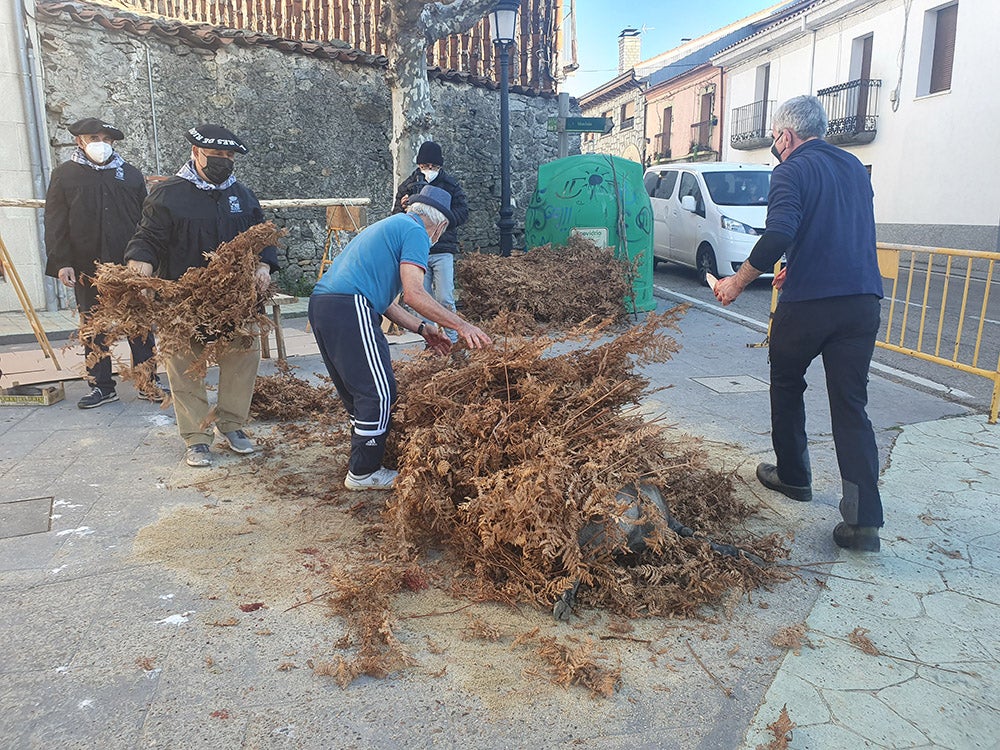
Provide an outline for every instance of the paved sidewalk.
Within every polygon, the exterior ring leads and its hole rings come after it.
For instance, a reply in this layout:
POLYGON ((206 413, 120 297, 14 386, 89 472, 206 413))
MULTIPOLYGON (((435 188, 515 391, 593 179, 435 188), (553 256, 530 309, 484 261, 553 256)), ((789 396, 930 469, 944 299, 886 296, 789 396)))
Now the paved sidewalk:
MULTIPOLYGON (((74 408, 84 384, 69 382, 66 401, 51 407, 0 407, 0 529, 40 520, 28 506, 14 519, 10 500, 53 496, 51 531, 0 540, 0 746, 7 748, 459 748, 536 748, 565 745, 599 748, 753 749, 773 738, 766 730, 787 703, 795 749, 995 748, 1000 719, 997 567, 1000 430, 961 406, 873 374, 870 410, 884 467, 882 486, 887 518, 881 555, 843 554, 829 537, 838 516, 839 485, 820 364, 811 371, 807 402, 816 499, 810 504, 791 503, 753 484, 753 467, 770 456, 766 351, 746 348, 762 335, 706 310, 692 308, 681 321, 681 351, 669 362, 645 370, 658 391, 641 406, 712 445, 724 468, 736 470, 764 503, 766 522, 794 534, 791 563, 812 565, 796 579, 757 593, 719 623, 637 621, 634 642, 615 652, 626 677, 621 692, 604 701, 497 670, 491 646, 461 640, 462 618, 409 620, 409 641, 422 665, 391 680, 360 680, 345 691, 305 667, 308 661, 328 657, 344 630, 318 608, 296 607, 306 584, 321 592, 322 576, 284 583, 287 595, 250 614, 238 610, 279 567, 260 537, 270 518, 295 547, 335 546, 343 531, 325 508, 292 496, 273 503, 249 495, 221 502, 204 488, 206 476, 221 482, 248 466, 241 458, 223 455, 211 476, 185 467, 171 412, 136 400, 129 386, 121 387, 122 401, 87 412, 74 408), (807 626, 799 653, 782 653, 767 642, 780 629, 801 622, 807 626), (717 683, 690 661, 689 649, 701 654, 717 683), (865 653, 849 639, 864 635, 881 655, 865 653), (196 542, 185 535, 207 518, 213 522, 196 542), (430 646, 447 638, 445 654, 430 646)), ((585 611, 570 629, 526 610, 515 615, 521 629, 537 625, 553 635, 607 633, 601 618, 585 611)), ((293 360, 303 374, 323 371, 319 357, 304 351, 293 360)), ((401 606, 425 610, 428 603, 414 598, 401 606)), ((283 310, 297 331, 305 324, 283 310)))

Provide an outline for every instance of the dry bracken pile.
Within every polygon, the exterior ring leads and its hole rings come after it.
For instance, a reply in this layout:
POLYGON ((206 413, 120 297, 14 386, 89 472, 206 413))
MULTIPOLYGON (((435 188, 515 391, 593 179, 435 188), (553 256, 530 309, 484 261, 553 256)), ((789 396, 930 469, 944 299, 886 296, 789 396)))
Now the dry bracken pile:
POLYGON ((547 245, 507 257, 491 254, 470 254, 463 256, 456 265, 456 284, 460 289, 464 316, 477 321, 488 321, 505 312, 518 321, 520 330, 530 331, 540 326, 574 326, 590 318, 601 320, 609 318, 618 323, 624 321, 626 315, 625 300, 631 294, 633 269, 630 264, 615 257, 612 249, 599 249, 591 241, 572 235, 565 246, 547 245))
MULTIPOLYGON (((776 538, 739 538, 735 530, 753 511, 735 499, 730 476, 705 467, 702 453, 694 442, 670 443, 661 425, 647 422, 634 407, 648 390, 648 381, 635 372, 636 364, 666 360, 677 346, 662 330, 675 324, 683 310, 674 309, 603 341, 609 323, 553 337, 498 336, 498 347, 446 360, 424 356, 398 366, 400 395, 389 446, 401 473, 386 512, 393 550, 405 556, 431 548, 446 550, 469 576, 464 594, 476 597, 549 606, 578 581, 583 601, 629 615, 690 615, 731 588, 752 588, 768 578, 768 572, 744 556, 720 554, 706 539, 745 547, 760 559, 773 560, 782 550, 776 538), (620 491, 645 484, 658 487, 672 516, 694 533, 687 536, 672 532, 662 515, 639 495, 645 523, 650 527, 649 550, 633 555, 618 530, 632 525, 627 515, 633 502, 620 491), (593 527, 605 530, 587 539, 580 536, 593 527)), ((503 315, 491 326, 494 334, 504 331, 503 315)))
MULTIPOLYGON (((80 326, 80 341, 92 341, 102 333, 107 346, 121 339, 145 336, 156 326, 156 361, 189 349, 192 336, 206 342, 205 350, 191 368, 191 375, 202 375, 233 342, 245 347, 246 340, 271 326, 261 303, 266 297, 256 289, 255 274, 261 250, 275 243, 284 232, 268 222, 252 227, 208 254, 208 266, 189 269, 177 281, 141 277, 125 266, 114 264, 99 264, 93 281, 99 292, 99 304, 80 326)), ((156 364, 152 362, 136 373, 120 362, 123 377, 134 381, 137 387, 147 387, 148 375, 156 364)))

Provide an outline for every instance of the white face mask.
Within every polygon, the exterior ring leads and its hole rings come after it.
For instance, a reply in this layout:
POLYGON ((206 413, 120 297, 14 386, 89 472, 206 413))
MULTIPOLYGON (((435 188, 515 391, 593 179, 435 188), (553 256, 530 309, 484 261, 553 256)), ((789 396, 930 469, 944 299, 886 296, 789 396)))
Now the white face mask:
POLYGON ((421 170, 427 182, 432 182, 438 175, 440 170, 421 170))
POLYGON ((102 164, 108 161, 111 157, 113 153, 113 147, 108 143, 101 141, 96 141, 87 144, 84 150, 89 158, 96 163, 102 164))

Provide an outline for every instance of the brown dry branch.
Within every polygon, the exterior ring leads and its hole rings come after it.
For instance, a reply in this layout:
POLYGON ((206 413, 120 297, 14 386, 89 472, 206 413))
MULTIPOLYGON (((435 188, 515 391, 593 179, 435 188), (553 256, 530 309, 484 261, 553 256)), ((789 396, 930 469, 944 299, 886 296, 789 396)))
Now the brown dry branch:
POLYGON ((575 645, 560 643, 557 638, 540 637, 541 646, 536 649, 536 653, 548 663, 551 681, 560 686, 580 685, 589 689, 593 697, 610 697, 621 685, 621 669, 609 668, 601 664, 608 656, 595 650, 595 644, 588 639, 575 645))
POLYGON ((573 236, 562 246, 547 245, 507 257, 490 254, 470 254, 463 256, 456 266, 456 282, 461 291, 464 315, 475 321, 488 321, 505 312, 517 331, 530 332, 542 325, 575 326, 592 317, 599 320, 609 318, 616 323, 624 322, 626 316, 625 299, 631 292, 631 280, 634 270, 628 262, 615 258, 612 249, 598 249, 594 243, 579 236, 573 236))
POLYGON ((772 734, 773 738, 766 746, 758 745, 756 750, 787 750, 792 737, 792 731, 797 725, 790 720, 787 710, 787 703, 782 708, 778 718, 766 727, 772 734))
POLYGON ((849 642, 861 651, 866 654, 879 657, 882 653, 867 636, 868 629, 860 627, 856 627, 852 632, 848 634, 848 638, 849 642))
POLYGON ((291 421, 304 419, 314 415, 320 415, 340 408, 334 387, 330 384, 317 386, 293 374, 295 367, 283 360, 278 360, 276 364, 277 374, 257 377, 251 406, 251 414, 258 419, 291 421))
POLYGON ((771 643, 774 647, 793 651, 794 655, 800 655, 803 643, 813 649, 813 645, 807 636, 808 627, 804 622, 782 628, 771 638, 771 643))
POLYGON ((397 461, 401 473, 386 513, 390 549, 404 557, 432 547, 447 550, 468 575, 464 594, 473 599, 534 603, 548 607, 578 580, 586 586, 580 596, 588 604, 606 607, 622 615, 691 615, 732 588, 747 590, 777 575, 742 558, 719 554, 703 539, 679 536, 668 530, 664 518, 640 494, 651 550, 623 567, 625 514, 630 506, 618 493, 646 482, 658 486, 673 515, 702 536, 741 545, 768 561, 785 554, 778 538, 736 540, 733 530, 754 510, 735 499, 732 477, 708 468, 701 448, 690 441, 670 443, 662 426, 645 422, 633 408, 647 392, 649 382, 634 371, 637 364, 668 359, 678 346, 663 330, 674 326, 684 309, 676 308, 609 338, 610 320, 559 335, 523 339, 509 334, 508 317, 500 316, 490 327, 500 343, 493 349, 447 359, 418 357, 397 367, 400 395, 387 457, 397 461), (608 531, 581 545, 580 532, 591 523, 608 531))
MULTIPOLYGON (((206 345, 189 369, 191 376, 203 376, 207 368, 233 346, 245 347, 249 338, 269 329, 271 325, 261 304, 268 295, 261 295, 256 288, 255 273, 260 253, 265 247, 275 244, 285 231, 268 222, 250 228, 206 255, 208 265, 190 269, 176 281, 142 277, 125 266, 99 263, 93 280, 99 294, 99 304, 81 324, 78 335, 82 342, 94 342, 102 333, 107 347, 122 339, 146 336, 156 326, 156 362, 189 350, 193 337, 206 345)), ((152 360, 143 371, 135 371, 124 362, 119 362, 121 375, 141 390, 149 390, 149 377, 155 365, 152 360)), ((86 362, 91 367, 102 356, 96 350, 86 362)))
POLYGON ((469 617, 462 631, 463 637, 469 640, 477 640, 493 642, 499 641, 504 635, 500 628, 493 625, 478 617, 469 617))
POLYGON ((354 569, 346 567, 335 573, 332 579, 336 592, 329 600, 331 611, 345 619, 351 636, 350 641, 359 644, 351 659, 339 657, 332 670, 323 673, 334 677, 341 687, 345 687, 362 675, 383 678, 415 662, 394 634, 395 618, 392 611, 391 598, 401 590, 402 583, 399 571, 391 566, 378 566, 370 564, 354 569))

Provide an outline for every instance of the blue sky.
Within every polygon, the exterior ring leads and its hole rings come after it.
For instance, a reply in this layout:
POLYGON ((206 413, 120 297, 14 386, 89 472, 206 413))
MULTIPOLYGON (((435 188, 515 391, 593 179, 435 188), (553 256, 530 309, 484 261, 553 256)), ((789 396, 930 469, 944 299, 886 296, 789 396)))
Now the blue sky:
POLYGON ((618 34, 624 28, 645 29, 642 38, 642 59, 646 58, 680 45, 682 38, 695 38, 758 11, 776 4, 780 0, 576 0, 578 60, 581 68, 568 78, 561 88, 578 97, 617 76, 618 34))

